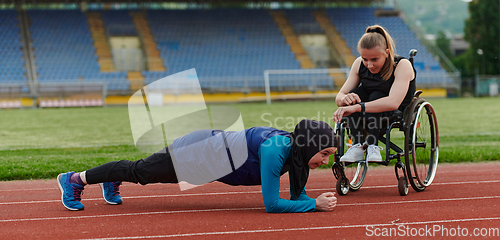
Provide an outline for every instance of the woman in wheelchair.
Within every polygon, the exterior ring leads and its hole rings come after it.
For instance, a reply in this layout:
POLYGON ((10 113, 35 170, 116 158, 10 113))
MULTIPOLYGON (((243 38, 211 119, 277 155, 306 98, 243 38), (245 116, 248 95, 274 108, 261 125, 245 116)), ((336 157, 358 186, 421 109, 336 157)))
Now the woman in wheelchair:
POLYGON ((411 102, 415 89, 415 71, 409 60, 395 54, 395 48, 393 40, 385 28, 378 25, 374 25, 367 28, 365 33, 358 42, 357 49, 361 56, 356 59, 352 65, 349 76, 336 97, 336 104, 340 107, 333 113, 333 121, 338 123, 344 118, 350 128, 353 144, 339 160, 345 162, 352 162, 363 160, 366 148, 366 160, 370 162, 383 162, 380 152, 382 148, 378 146, 379 132, 384 121, 390 112, 397 110, 403 111, 406 106, 411 102), (363 128, 367 133, 366 137, 363 128), (362 146, 367 144, 367 148, 362 146))

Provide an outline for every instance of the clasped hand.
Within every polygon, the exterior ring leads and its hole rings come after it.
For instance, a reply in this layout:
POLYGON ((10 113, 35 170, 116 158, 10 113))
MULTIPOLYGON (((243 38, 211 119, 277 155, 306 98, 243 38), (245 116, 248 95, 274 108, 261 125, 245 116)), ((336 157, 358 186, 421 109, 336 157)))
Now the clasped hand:
POLYGON ((316 210, 325 212, 328 211, 332 211, 336 205, 337 201, 337 198, 335 197, 335 193, 331 192, 327 192, 322 194, 316 198, 316 210))
POLYGON ((333 114, 332 118, 334 123, 339 123, 343 117, 347 116, 355 112, 356 110, 355 106, 352 105, 354 105, 361 102, 361 100, 357 94, 355 93, 348 93, 341 99, 340 106, 333 114))

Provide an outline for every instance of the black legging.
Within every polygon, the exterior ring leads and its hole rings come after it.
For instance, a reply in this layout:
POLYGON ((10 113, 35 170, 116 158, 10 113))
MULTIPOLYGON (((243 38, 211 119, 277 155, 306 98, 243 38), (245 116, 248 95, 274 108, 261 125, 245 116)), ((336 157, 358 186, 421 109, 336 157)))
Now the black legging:
POLYGON ((133 161, 125 160, 109 162, 86 171, 86 180, 88 184, 93 184, 107 182, 124 181, 138 183, 144 185, 150 183, 178 183, 178 181, 170 154, 167 148, 165 148, 160 151, 144 159, 133 161))
MULTIPOLYGON (((365 125, 363 125, 363 120, 361 112, 357 112, 345 117, 345 118, 351 131, 351 133, 353 140, 353 144, 366 142, 370 145, 377 145, 378 143, 380 129, 385 125, 387 125, 388 117, 391 112, 371 113, 366 112, 365 125), (367 130, 368 134, 365 139, 361 126, 367 130)), ((350 92, 352 93, 356 93, 360 98, 362 102, 368 102, 388 96, 381 91, 375 91, 370 93, 362 87, 357 87, 350 92)), ((404 107, 400 105, 399 109, 404 109, 404 107)))

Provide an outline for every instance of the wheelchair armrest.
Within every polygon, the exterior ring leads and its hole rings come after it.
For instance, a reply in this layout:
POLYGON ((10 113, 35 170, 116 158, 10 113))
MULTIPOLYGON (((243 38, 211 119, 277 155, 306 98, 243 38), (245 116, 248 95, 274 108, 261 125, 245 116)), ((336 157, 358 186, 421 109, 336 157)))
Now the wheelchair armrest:
POLYGON ((402 116, 403 114, 403 112, 398 109, 393 111, 393 116, 402 116))
POLYGON ((403 117, 403 112, 398 109, 394 111, 393 112, 391 116, 392 120, 393 121, 401 121, 403 117))

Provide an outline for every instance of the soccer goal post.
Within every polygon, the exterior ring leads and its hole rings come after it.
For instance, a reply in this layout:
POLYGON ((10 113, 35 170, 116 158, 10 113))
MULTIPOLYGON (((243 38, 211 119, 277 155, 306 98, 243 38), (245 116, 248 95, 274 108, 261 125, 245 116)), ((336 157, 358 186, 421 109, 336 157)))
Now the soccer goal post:
POLYGON ((281 91, 288 89, 286 88, 301 89, 306 89, 313 92, 324 89, 334 90, 334 81, 337 76, 344 79, 347 79, 350 69, 348 68, 332 68, 330 69, 270 69, 264 71, 264 75, 266 99, 266 104, 271 104, 271 88, 281 91))

